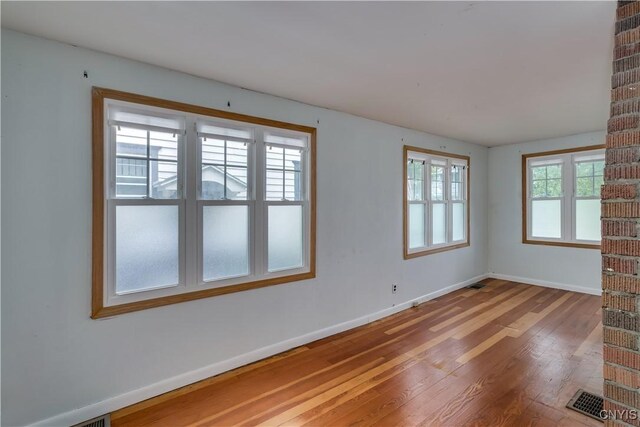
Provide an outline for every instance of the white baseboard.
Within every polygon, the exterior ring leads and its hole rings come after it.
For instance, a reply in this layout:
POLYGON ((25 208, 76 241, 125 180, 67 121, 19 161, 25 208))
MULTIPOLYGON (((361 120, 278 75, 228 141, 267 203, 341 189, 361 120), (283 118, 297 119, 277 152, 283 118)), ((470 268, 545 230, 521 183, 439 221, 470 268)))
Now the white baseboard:
POLYGON ((489 275, 484 274, 467 280, 373 313, 297 337, 254 350, 244 354, 146 386, 87 406, 70 411, 36 422, 31 426, 43 426, 56 427, 73 425, 142 401, 176 389, 242 366, 314 341, 366 324, 409 308, 416 302, 421 303, 449 293, 489 277, 489 275))
POLYGON ((546 281, 516 276, 514 276, 496 273, 489 273, 487 277, 504 280, 506 280, 528 284, 551 288, 571 291, 581 293, 601 296, 603 290, 594 288, 546 281))

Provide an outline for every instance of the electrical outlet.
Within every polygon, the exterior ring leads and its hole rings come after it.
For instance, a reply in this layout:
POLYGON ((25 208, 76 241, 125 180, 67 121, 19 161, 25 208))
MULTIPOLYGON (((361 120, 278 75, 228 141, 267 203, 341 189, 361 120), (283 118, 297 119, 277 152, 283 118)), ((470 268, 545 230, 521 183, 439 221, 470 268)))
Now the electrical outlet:
POLYGON ((398 287, 398 285, 396 284, 392 284, 392 293, 395 293, 393 294, 397 293, 398 287))

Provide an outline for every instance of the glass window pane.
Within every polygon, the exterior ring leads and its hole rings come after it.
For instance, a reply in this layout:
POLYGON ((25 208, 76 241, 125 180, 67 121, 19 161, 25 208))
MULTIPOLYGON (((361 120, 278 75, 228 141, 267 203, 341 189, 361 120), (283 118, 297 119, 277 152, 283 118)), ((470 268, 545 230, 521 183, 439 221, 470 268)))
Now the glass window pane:
POLYGON ((266 200, 282 200, 284 197, 284 182, 283 171, 278 171, 266 170, 266 200))
POLYGON ((562 197, 562 165, 558 164, 556 165, 552 165, 532 167, 532 186, 531 193, 532 197, 562 197))
POLYGON ((248 206, 203 206, 203 280, 209 281, 245 275, 249 273, 248 206))
POLYGON ((116 294, 142 291, 159 287, 176 286, 179 282, 179 206, 116 206, 116 294))
POLYGON ((302 206, 269 206, 268 211, 268 271, 274 271, 302 267, 304 262, 303 257, 303 211, 302 206))
POLYGON ((407 167, 407 194, 408 200, 424 200, 424 196, 423 192, 424 186, 424 163, 421 161, 413 160, 409 160, 407 167))
POLYGON ((224 140, 208 138, 201 138, 201 155, 203 163, 207 163, 220 165, 224 165, 224 158, 225 142, 224 140))
POLYGON ((549 179, 546 181, 547 185, 547 192, 546 196, 549 197, 561 197, 562 195, 562 180, 560 179, 549 179))
POLYGON ((446 205, 441 203, 437 204, 433 204, 432 238, 432 242, 434 245, 437 244, 446 243, 446 205))
POLYGON ((460 170, 461 172, 461 166, 453 165, 451 167, 451 181, 454 182, 461 182, 461 175, 460 170))
POLYGON ((542 180, 546 179, 546 168, 544 167, 532 167, 532 176, 534 180, 542 180))
POLYGON ((465 236, 465 211, 463 203, 453 203, 452 222, 452 240, 455 241, 464 240, 465 236))
POLYGON ((452 200, 462 200, 462 183, 458 182, 452 182, 452 191, 451 196, 452 200))
POLYGON ((124 198, 130 197, 135 198, 145 197, 147 194, 147 163, 146 159, 116 158, 116 196, 124 198))
POLYGON ((178 196, 177 162, 149 161, 151 188, 151 197, 158 199, 176 199, 178 196))
POLYGON ((594 175, 598 176, 598 175, 602 176, 604 174, 604 170, 605 164, 604 160, 600 160, 602 161, 598 161, 594 162, 594 175))
POLYGON ((576 164, 576 196, 592 196, 597 197, 600 193, 600 188, 603 182, 603 177, 604 161, 592 161, 590 162, 581 162, 576 164))
POLYGON ((553 238, 561 238, 561 200, 534 200, 532 203, 531 216, 531 233, 532 237, 553 238))
POLYGON ((601 188, 604 183, 602 174, 599 176, 595 176, 595 182, 594 184, 595 188, 595 192, 594 196, 598 196, 599 197, 601 192, 601 188))
POLYGON ((266 153, 266 161, 267 165, 266 178, 266 200, 284 200, 297 201, 302 200, 303 189, 302 176, 302 150, 295 148, 284 148, 271 146, 267 146, 266 153))
POLYGON ((116 197, 131 198, 151 197, 161 199, 174 199, 178 197, 178 169, 177 165, 178 157, 178 135, 173 133, 152 131, 122 127, 116 127, 116 197))
POLYGON ((576 164, 576 176, 579 177, 588 177, 592 176, 594 171, 593 168, 593 163, 591 162, 582 162, 576 164))
POLYGON ((424 180, 424 176, 425 162, 423 161, 416 161, 415 163, 414 161, 415 171, 415 179, 419 181, 423 181, 424 180))
POLYGON ((576 179, 576 196, 590 196, 594 195, 594 177, 580 177, 576 179))
POLYGON ((561 172, 562 174, 561 168, 563 167, 559 164, 555 164, 557 165, 552 165, 546 166, 547 172, 547 178, 550 179, 557 178, 561 178, 561 172))
POLYGON ((443 182, 433 181, 431 183, 431 190, 432 200, 443 200, 443 182))
POLYGON ((414 182, 413 193, 413 200, 424 200, 424 181, 422 180, 417 180, 414 182))
POLYGON ((412 160, 408 160, 406 167, 407 174, 406 178, 407 192, 407 200, 413 200, 414 194, 414 179, 415 171, 414 164, 412 160))
POLYGON ((411 179, 407 179, 407 201, 411 201, 415 200, 415 181, 411 179))
POLYGON ((284 165, 284 149, 280 147, 271 146, 267 146, 266 153, 266 167, 272 169, 278 169, 282 170, 284 165))
POLYGON ((226 167, 226 198, 230 200, 246 200, 248 196, 248 176, 247 178, 248 170, 244 167, 226 167))
POLYGON ((292 201, 297 201, 302 200, 302 191, 301 172, 297 171, 289 171, 288 169, 285 173, 285 199, 292 201))
POLYGON ((444 200, 444 181, 444 166, 431 166, 431 196, 432 200, 444 200))
POLYGON ((150 141, 149 154, 150 158, 166 160, 177 160, 178 156, 178 138, 177 134, 161 132, 150 131, 149 134, 150 141))
POLYGON ((533 182, 532 197, 545 197, 546 195, 546 180, 534 180, 533 182))
POLYGON ((463 200, 463 166, 457 165, 451 165, 451 200, 463 200))
POLYGON ((248 196, 247 175, 248 172, 246 168, 232 167, 228 167, 204 164, 202 167, 201 178, 201 198, 208 200, 246 200, 248 196))
POLYGON ((586 240, 601 241, 601 227, 600 223, 601 203, 599 199, 594 200, 576 200, 576 238, 579 240, 586 240))
POLYGON ((238 166, 247 167, 248 157, 248 144, 239 142, 231 141, 227 141, 226 164, 232 166, 238 166))
POLYGON ((222 139, 208 138, 202 137, 201 142, 202 156, 201 189, 200 195, 201 199, 218 200, 245 200, 249 197, 248 184, 248 166, 249 144, 244 142, 228 141, 222 139))
POLYGON ((202 180, 201 187, 201 198, 209 200, 221 200, 225 198, 224 167, 220 166, 206 165, 202 165, 201 180, 202 180))
POLYGON ((290 170, 294 170, 301 171, 302 151, 299 149, 285 149, 285 161, 284 165, 285 169, 290 170))
POLYGON ((122 156, 147 157, 147 131, 145 130, 116 126, 116 156, 122 156))
POLYGON ((409 204, 409 248, 425 247, 425 205, 421 203, 419 204, 409 204))

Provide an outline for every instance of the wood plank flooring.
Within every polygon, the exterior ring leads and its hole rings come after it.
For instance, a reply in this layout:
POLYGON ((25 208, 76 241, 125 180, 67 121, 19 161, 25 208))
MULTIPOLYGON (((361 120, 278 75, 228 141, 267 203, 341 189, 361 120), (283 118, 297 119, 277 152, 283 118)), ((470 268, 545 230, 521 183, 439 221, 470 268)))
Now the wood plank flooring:
POLYGON ((329 337, 120 410, 112 414, 112 426, 117 427, 144 426, 186 426, 193 427, 238 425, 337 426, 347 425, 414 426, 467 426, 582 425, 597 426, 602 424, 564 407, 578 387, 602 395, 602 348, 601 303, 599 297, 488 278, 481 290, 463 289, 362 327, 329 337))

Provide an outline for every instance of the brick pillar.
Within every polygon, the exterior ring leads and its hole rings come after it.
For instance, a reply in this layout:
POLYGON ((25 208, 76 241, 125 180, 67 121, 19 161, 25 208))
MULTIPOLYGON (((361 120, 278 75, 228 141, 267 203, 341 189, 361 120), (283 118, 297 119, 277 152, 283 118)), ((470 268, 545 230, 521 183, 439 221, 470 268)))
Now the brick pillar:
MULTIPOLYGON (((640 288, 639 264, 640 258, 640 238, 638 232, 640 221, 640 104, 640 2, 619 1, 617 11, 612 84, 611 109, 606 146, 605 184, 602 188, 602 261, 604 364, 604 393, 606 410, 617 411, 640 408, 640 312, 639 308, 640 288)), ((604 425, 640 425, 640 419, 634 419, 633 413, 627 416, 625 412, 619 412, 620 416, 618 421, 607 420, 604 425)))

